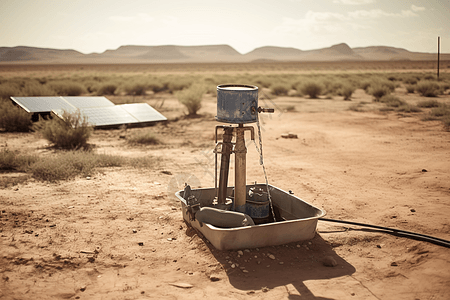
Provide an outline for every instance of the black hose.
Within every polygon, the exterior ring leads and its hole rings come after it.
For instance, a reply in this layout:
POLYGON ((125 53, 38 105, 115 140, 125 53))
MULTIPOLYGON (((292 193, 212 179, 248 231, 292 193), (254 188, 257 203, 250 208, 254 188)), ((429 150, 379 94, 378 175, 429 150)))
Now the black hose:
POLYGON ((362 227, 374 228, 382 232, 397 236, 410 238, 416 240, 429 242, 438 245, 450 248, 450 241, 431 236, 398 229, 368 224, 340 220, 324 218, 319 218, 319 220, 323 221, 339 223, 354 225, 362 227))

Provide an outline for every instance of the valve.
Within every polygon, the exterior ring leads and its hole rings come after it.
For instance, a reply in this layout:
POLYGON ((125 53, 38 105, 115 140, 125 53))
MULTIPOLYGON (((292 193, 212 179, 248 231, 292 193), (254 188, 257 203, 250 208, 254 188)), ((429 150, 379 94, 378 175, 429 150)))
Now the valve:
POLYGON ((262 113, 260 112, 267 113, 274 113, 274 109, 272 108, 266 108, 258 107, 256 110, 256 107, 251 107, 251 114, 254 115, 257 113, 255 112, 262 113))
POLYGON ((274 113, 274 109, 272 108, 266 108, 258 107, 258 113, 262 113, 260 112, 267 113, 274 113))

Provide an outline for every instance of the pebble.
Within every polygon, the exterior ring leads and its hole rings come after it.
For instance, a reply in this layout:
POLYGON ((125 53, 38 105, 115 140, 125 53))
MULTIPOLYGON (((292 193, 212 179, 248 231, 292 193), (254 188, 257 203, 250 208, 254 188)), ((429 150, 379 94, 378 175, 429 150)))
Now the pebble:
POLYGON ((243 269, 242 272, 244 273, 248 273, 249 271, 245 269, 243 269))
POLYGON ((231 268, 235 269, 233 268, 236 268, 236 266, 237 265, 233 264, 232 263, 231 268))
POLYGON ((393 262, 389 265, 393 266, 397 266, 399 265, 395 262, 393 262))
POLYGON ((238 252, 237 250, 237 254, 241 256, 243 255, 243 251, 239 250, 238 252))
POLYGON ((275 256, 271 254, 269 254, 268 257, 273 260, 275 260, 275 256))
POLYGON ((333 257, 329 256, 326 256, 323 260, 322 262, 324 266, 329 267, 333 267, 337 266, 337 262, 336 261, 333 257))
POLYGON ((215 282, 220 280, 221 279, 213 275, 209 275, 211 276, 209 277, 211 281, 215 282))
POLYGON ((279 262, 280 265, 283 265, 285 263, 283 262, 279 262))

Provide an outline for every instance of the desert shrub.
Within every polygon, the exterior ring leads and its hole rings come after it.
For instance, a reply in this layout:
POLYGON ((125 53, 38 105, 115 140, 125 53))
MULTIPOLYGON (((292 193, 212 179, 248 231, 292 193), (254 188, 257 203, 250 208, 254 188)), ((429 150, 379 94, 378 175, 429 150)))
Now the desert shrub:
POLYGON ((151 156, 145 156, 141 157, 137 157, 129 158, 126 163, 128 165, 134 168, 153 168, 158 162, 158 160, 151 156))
POLYGON ((155 144, 159 144, 160 142, 160 140, 154 136, 155 135, 150 132, 146 131, 145 132, 141 132, 133 134, 132 136, 127 139, 127 142, 130 144, 141 144, 146 145, 155 144))
POLYGON ((367 93, 368 91, 368 90, 371 86, 372 85, 372 81, 369 79, 367 79, 360 82, 360 88, 366 91, 367 93))
POLYGON ((148 84, 149 89, 153 91, 155 93, 157 93, 165 91, 168 89, 168 84, 170 83, 166 82, 155 81, 148 84))
POLYGON ((82 84, 75 82, 67 80, 65 81, 58 81, 50 82, 49 84, 50 88, 54 90, 55 91, 57 95, 64 96, 78 96, 87 92, 85 88, 82 84))
POLYGON ((430 116, 434 117, 435 118, 439 118, 443 117, 450 116, 450 106, 443 104, 442 104, 437 107, 433 107, 430 112, 430 116))
POLYGON ((313 99, 318 98, 318 96, 322 93, 323 89, 323 86, 319 83, 312 81, 308 81, 303 83, 302 83, 298 90, 304 95, 308 95, 313 99))
POLYGON ((169 81, 167 85, 167 90, 171 93, 182 90, 191 86, 193 81, 193 79, 191 78, 187 78, 179 77, 181 78, 176 78, 169 81))
POLYGON ((382 103, 386 104, 389 107, 398 107, 407 103, 394 95, 385 95, 381 97, 379 101, 382 103))
POLYGON ((416 90, 421 96, 428 97, 435 97, 439 94, 440 88, 439 84, 437 82, 431 81, 420 81, 416 86, 416 90))
POLYGON ((56 182, 56 181, 72 179, 80 175, 86 176, 94 174, 97 167, 112 167, 121 166, 126 163, 125 159, 121 157, 103 154, 97 154, 87 151, 69 151, 67 152, 60 153, 47 157, 41 158, 30 166, 30 170, 34 177, 39 180, 44 181, 56 182))
POLYGON ((446 131, 450 131, 450 115, 446 115, 448 116, 444 116, 442 119, 442 122, 444 126, 444 128, 446 131))
POLYGON ((386 95, 389 95, 391 91, 387 86, 380 84, 374 84, 376 85, 371 85, 368 90, 368 94, 372 95, 375 99, 375 101, 380 101, 381 98, 386 95))
POLYGON ((403 83, 406 84, 415 85, 420 80, 416 77, 412 76, 408 76, 403 79, 403 83))
POLYGON ((441 82, 440 85, 441 93, 443 94, 446 90, 450 89, 450 83, 448 82, 441 82))
POLYGON ((5 147, 0 152, 0 170, 7 171, 13 171, 11 170, 20 171, 26 171, 32 163, 33 164, 37 160, 37 156, 27 155, 21 155, 16 151, 12 151, 5 147))
POLYGON ((394 75, 390 75, 386 78, 390 81, 394 81, 398 80, 396 76, 394 75))
POLYGON ((410 105, 405 103, 406 104, 399 105, 396 110, 396 111, 409 113, 420 112, 421 110, 420 108, 414 105, 410 105))
POLYGON ((322 93, 326 94, 337 95, 342 96, 341 92, 343 87, 344 87, 345 83, 338 81, 325 81, 321 82, 323 83, 325 87, 324 90, 326 90, 322 93))
MULTIPOLYGON (((252 80, 257 85, 262 88, 269 88, 271 86, 272 82, 272 80, 266 76, 262 75, 260 75, 252 80)), ((227 81, 222 81, 225 82, 227 81)))
POLYGON ((21 95, 21 91, 19 86, 13 84, 7 83, 4 83, 0 84, 0 100, 4 100, 8 99, 12 96, 19 96, 21 95))
POLYGON ((40 120, 32 127, 46 138, 49 142, 53 143, 56 148, 69 149, 78 149, 87 147, 87 142, 92 132, 92 128, 88 123, 86 118, 82 116, 79 111, 76 113, 72 113, 64 112, 61 119, 57 117, 49 120, 40 120))
POLYGON ((215 84, 210 83, 206 83, 205 86, 205 93, 209 94, 214 97, 218 96, 217 95, 217 85, 215 84))
POLYGON ((427 108, 438 107, 440 106, 440 102, 436 101, 438 100, 431 99, 433 100, 426 100, 418 102, 417 105, 419 107, 427 108))
POLYGON ((26 83, 23 87, 21 91, 21 95, 24 96, 52 96, 56 95, 56 93, 49 85, 45 84, 40 84, 39 82, 35 81, 31 81, 26 83))
POLYGON ((290 85, 286 83, 278 82, 276 83, 274 83, 271 87, 271 93, 276 96, 287 95, 290 89, 290 85))
POLYGON ((203 85, 197 84, 193 84, 190 88, 177 92, 176 95, 181 104, 183 104, 188 110, 188 115, 196 115, 198 111, 201 107, 202 97, 205 92, 205 89, 203 85))
POLYGON ((7 101, 0 101, 0 128, 2 128, 8 132, 25 132, 29 131, 32 123, 30 114, 20 108, 15 106, 11 103, 7 101))
POLYGON ((97 89, 96 94, 100 96, 103 95, 114 95, 117 89, 117 85, 112 83, 108 83, 102 85, 97 89))
POLYGON ((124 87, 125 93, 128 95, 145 95, 147 88, 148 88, 146 84, 142 83, 136 83, 132 84, 129 84, 124 87))
POLYGON ((353 85, 347 84, 343 86, 342 86, 339 91, 338 94, 339 94, 344 97, 344 100, 350 100, 353 93, 354 93, 355 89, 355 87, 353 85))
POLYGON ((414 93, 414 92, 416 88, 417 87, 413 84, 406 84, 405 87, 407 91, 407 93, 414 93))

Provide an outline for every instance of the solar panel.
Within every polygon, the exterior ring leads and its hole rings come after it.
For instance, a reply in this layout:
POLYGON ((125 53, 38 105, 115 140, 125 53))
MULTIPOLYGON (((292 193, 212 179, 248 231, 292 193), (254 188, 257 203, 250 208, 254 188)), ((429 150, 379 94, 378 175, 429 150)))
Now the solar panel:
POLYGON ((77 108, 70 104, 65 100, 61 97, 11 97, 11 99, 29 113, 48 113, 54 109, 71 110, 77 108))
POLYGON ((96 107, 103 107, 114 106, 114 103, 104 97, 98 97, 92 96, 88 97, 68 96, 63 96, 62 98, 75 107, 79 108, 96 107))
POLYGON ((11 99, 29 113, 48 113, 52 112, 62 119, 64 111, 71 113, 75 113, 79 110, 82 115, 86 117, 88 122, 94 126, 112 126, 116 125, 155 122, 167 120, 168 119, 154 109, 149 105, 145 103, 140 103, 116 105, 105 97, 74 97, 65 96, 63 97, 11 97, 11 99))
POLYGON ((127 104, 119 105, 121 107, 140 122, 151 122, 164 121, 168 119, 152 107, 146 103, 135 103, 131 104, 127 104))
MULTIPOLYGON (((138 123, 140 122, 119 106, 111 106, 109 107, 82 108, 80 110, 81 115, 86 117, 88 123, 94 126, 112 126, 117 125, 138 123)), ((52 112, 61 118, 63 114, 63 110, 52 110, 52 112)))

